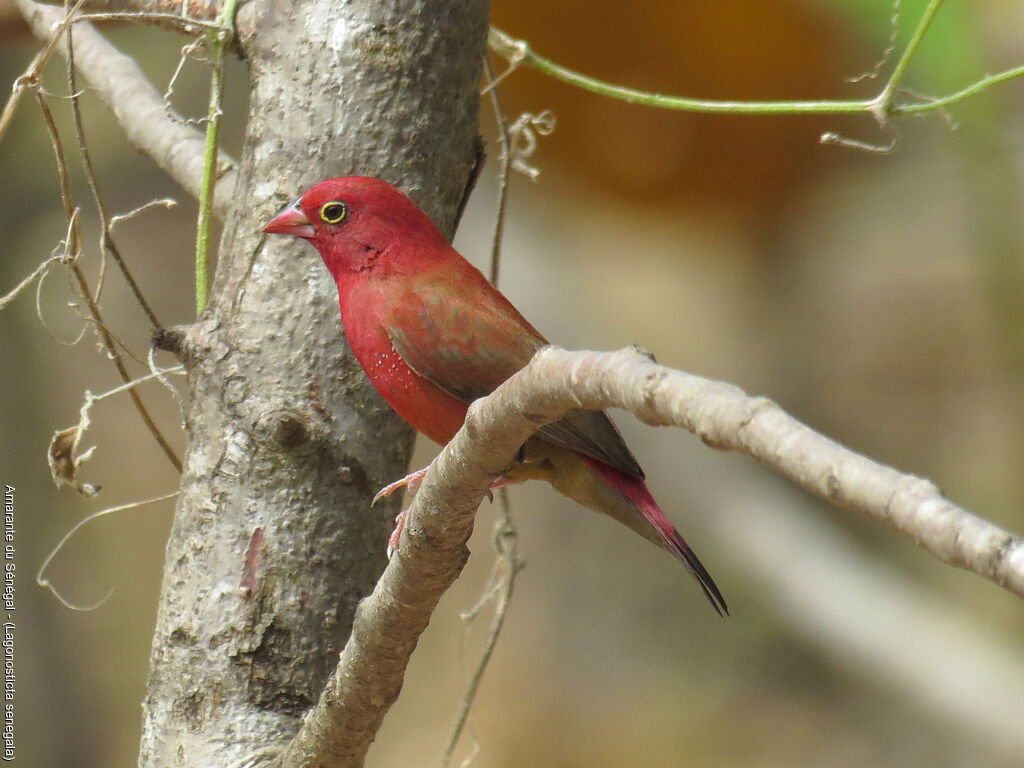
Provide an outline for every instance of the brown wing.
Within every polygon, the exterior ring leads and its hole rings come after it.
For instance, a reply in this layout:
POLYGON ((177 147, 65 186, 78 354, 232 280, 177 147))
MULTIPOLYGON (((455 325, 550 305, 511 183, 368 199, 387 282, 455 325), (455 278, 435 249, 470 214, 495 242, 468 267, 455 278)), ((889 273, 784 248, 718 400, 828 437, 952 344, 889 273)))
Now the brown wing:
MULTIPOLYGON (((390 307, 387 331, 395 350, 411 368, 443 390, 467 403, 486 395, 529 362, 535 352, 548 342, 474 269, 475 275, 462 275, 465 284, 454 286, 449 278, 438 290, 434 279, 409 285, 400 303, 390 307)), ((643 478, 643 473, 612 422, 603 412, 574 409, 561 419, 540 429, 536 435, 551 443, 601 461, 633 477, 643 478)))

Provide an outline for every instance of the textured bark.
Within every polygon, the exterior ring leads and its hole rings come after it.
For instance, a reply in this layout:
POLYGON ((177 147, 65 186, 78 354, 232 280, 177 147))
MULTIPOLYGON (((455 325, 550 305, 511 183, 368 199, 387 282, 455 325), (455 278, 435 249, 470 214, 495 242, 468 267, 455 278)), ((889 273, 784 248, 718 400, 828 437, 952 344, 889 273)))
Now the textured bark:
POLYGON ((488 14, 487 0, 296 0, 256 6, 259 31, 248 45, 252 95, 247 138, 221 248, 212 305, 199 323, 186 329, 180 346, 190 372, 189 449, 178 508, 170 538, 146 699, 140 765, 227 766, 274 754, 296 731, 299 716, 316 701, 349 633, 356 604, 372 588, 383 567, 395 506, 368 507, 374 490, 406 470, 412 434, 372 391, 341 338, 336 292, 314 251, 299 241, 259 236, 258 225, 319 178, 355 173, 381 176, 405 189, 449 232, 475 157, 478 88, 488 14))

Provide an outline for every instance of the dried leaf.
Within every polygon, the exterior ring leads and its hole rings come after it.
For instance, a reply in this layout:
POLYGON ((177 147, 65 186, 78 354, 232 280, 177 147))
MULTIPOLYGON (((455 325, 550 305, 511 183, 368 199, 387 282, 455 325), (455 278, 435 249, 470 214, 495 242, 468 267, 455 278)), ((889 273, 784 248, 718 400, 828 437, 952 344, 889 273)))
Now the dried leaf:
POLYGON ((73 487, 83 496, 90 497, 99 492, 100 487, 89 483, 79 482, 78 474, 81 464, 89 459, 94 451, 94 446, 79 454, 78 447, 82 432, 87 425, 87 418, 86 422, 56 432, 48 449, 48 460, 53 480, 58 487, 66 485, 73 487))

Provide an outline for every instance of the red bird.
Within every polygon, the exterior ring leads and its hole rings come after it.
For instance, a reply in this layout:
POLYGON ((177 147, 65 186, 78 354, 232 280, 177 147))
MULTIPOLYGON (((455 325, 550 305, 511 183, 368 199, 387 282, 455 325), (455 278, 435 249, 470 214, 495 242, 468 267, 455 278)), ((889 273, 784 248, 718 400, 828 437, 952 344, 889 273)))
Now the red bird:
MULTIPOLYGON (((537 350, 548 344, 501 293, 451 246, 443 234, 407 195, 384 181, 366 177, 345 177, 319 182, 267 223, 262 231, 306 238, 315 246, 338 286, 342 322, 351 350, 384 400, 413 427, 437 443, 446 444, 462 426, 469 402, 487 394, 527 364, 537 350)), ((547 480, 560 492, 589 508, 604 512, 677 557, 695 577, 716 612, 727 613, 726 603, 709 573, 657 505, 645 485, 644 474, 609 417, 601 411, 572 410, 560 420, 542 428, 526 444, 517 462, 497 484, 533 479, 547 480)), ((380 496, 417 481, 423 471, 387 486, 380 496)))

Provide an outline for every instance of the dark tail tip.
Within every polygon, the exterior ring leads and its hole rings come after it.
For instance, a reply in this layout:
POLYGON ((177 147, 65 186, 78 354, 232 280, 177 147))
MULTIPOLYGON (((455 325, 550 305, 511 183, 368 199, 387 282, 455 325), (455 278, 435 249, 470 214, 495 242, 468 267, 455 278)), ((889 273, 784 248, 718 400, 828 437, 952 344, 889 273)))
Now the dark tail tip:
POLYGON ((621 512, 612 515, 651 541, 660 545, 679 559, 696 579, 709 602, 720 616, 729 616, 728 605, 708 571, 659 507, 641 479, 629 476, 610 466, 581 455, 582 459, 596 474, 620 493, 631 507, 628 515, 621 512))
POLYGON ((727 604, 721 592, 710 574, 697 556, 681 537, 677 531, 673 530, 670 538, 677 555, 683 562, 699 584, 704 594, 712 606, 720 616, 728 616, 729 612, 727 604))
POLYGON ((729 611, 726 601, 714 580, 696 555, 687 547, 684 554, 684 558, 688 568, 698 582, 708 601, 720 616, 729 616, 729 611))

